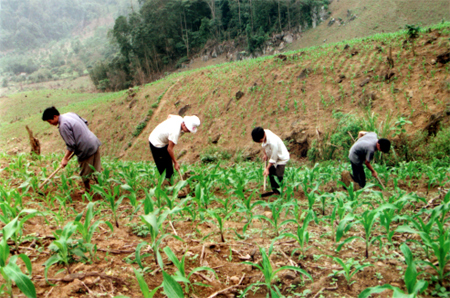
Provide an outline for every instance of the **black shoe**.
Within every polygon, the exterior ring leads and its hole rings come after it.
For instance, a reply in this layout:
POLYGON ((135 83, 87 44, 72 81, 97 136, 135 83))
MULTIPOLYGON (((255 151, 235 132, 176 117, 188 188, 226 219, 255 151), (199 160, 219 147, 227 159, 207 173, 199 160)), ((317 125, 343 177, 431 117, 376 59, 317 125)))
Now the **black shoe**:
POLYGON ((271 191, 269 192, 268 192, 261 194, 261 197, 267 197, 271 196, 275 194, 275 192, 271 191))

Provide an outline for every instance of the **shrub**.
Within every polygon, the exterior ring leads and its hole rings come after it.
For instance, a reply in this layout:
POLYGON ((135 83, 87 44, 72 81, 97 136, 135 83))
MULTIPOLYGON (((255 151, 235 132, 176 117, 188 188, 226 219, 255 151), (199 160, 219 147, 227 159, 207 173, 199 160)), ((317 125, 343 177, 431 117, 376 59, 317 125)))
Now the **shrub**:
POLYGON ((315 162, 321 160, 342 159, 346 159, 349 151, 354 142, 350 134, 356 138, 360 130, 362 130, 362 121, 352 114, 345 114, 341 112, 333 112, 333 118, 338 120, 338 124, 334 126, 337 127, 330 132, 322 134, 320 141, 316 140, 313 141, 309 150, 308 151, 307 156, 310 161, 315 162))
POLYGON ((228 160, 231 158, 232 154, 226 150, 217 148, 218 147, 210 147, 206 149, 200 154, 200 159, 202 163, 216 163, 220 161, 221 160, 228 160))
POLYGON ((181 68, 183 63, 187 62, 188 61, 190 60, 185 56, 181 58, 177 61, 176 66, 176 68, 181 68))
POLYGON ((450 127, 444 127, 439 130, 434 138, 432 138, 429 142, 427 153, 429 158, 436 158, 440 159, 450 155, 450 141, 449 143, 450 135, 450 127))
POLYGON ((37 71, 36 71, 30 75, 29 79, 34 82, 41 82, 49 80, 52 78, 52 74, 49 69, 42 68, 37 71))
POLYGON ((132 134, 135 137, 139 136, 144 128, 145 128, 147 124, 150 119, 151 118, 147 116, 144 120, 139 123, 132 134))

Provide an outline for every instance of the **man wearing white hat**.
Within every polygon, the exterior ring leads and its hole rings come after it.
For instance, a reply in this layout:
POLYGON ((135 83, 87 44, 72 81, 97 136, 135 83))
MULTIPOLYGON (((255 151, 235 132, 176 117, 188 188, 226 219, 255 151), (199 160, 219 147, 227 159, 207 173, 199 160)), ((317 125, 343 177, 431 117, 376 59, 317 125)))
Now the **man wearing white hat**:
POLYGON ((183 117, 176 115, 169 115, 168 119, 158 125, 152 132, 149 137, 149 143, 150 149, 159 173, 161 174, 165 171, 166 179, 170 180, 173 174, 173 166, 178 172, 180 166, 175 157, 174 151, 174 147, 177 143, 181 133, 196 133, 197 129, 200 124, 200 119, 196 116, 187 116, 183 117))

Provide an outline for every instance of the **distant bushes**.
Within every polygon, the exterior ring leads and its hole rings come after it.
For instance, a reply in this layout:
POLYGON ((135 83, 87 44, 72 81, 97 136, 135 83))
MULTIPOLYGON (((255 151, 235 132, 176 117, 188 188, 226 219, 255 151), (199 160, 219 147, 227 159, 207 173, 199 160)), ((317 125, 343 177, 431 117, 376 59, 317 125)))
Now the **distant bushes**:
POLYGON ((209 147, 203 151, 200 155, 200 159, 202 163, 216 163, 220 161, 221 160, 229 160, 232 156, 232 154, 228 151, 224 149, 222 149, 218 147, 209 147))
POLYGON ((114 28, 110 32, 114 45, 118 47, 120 54, 111 58, 106 62, 95 65, 89 73, 96 87, 102 90, 115 90, 127 88, 131 85, 141 84, 152 78, 154 74, 161 74, 175 67, 179 68, 196 54, 205 55, 219 55, 225 51, 219 44, 225 41, 243 41, 238 50, 245 50, 251 53, 262 51, 262 47, 272 34, 292 30, 300 25, 305 29, 313 24, 313 15, 317 15, 318 7, 325 7, 330 0, 319 0, 295 1, 291 3, 284 1, 257 1, 245 0, 235 1, 225 0, 203 1, 154 0, 152 1, 142 1, 142 5, 138 11, 127 16, 120 16, 115 21, 114 28))
POLYGON ((32 73, 29 77, 29 80, 36 83, 39 82, 47 81, 51 79, 52 79, 52 74, 49 69, 42 68, 37 71, 32 73))
POLYGON ((308 159, 313 162, 336 159, 347 161, 349 150, 354 143, 351 135, 356 139, 359 131, 375 131, 380 138, 383 137, 390 139, 392 143, 391 152, 388 154, 377 153, 376 159, 381 160, 388 165, 396 165, 401 161, 443 159, 450 156, 450 126, 444 126, 434 135, 428 135, 427 131, 418 130, 411 134, 407 133, 407 131, 400 123, 406 123, 401 116, 399 121, 390 120, 389 114, 385 121, 377 121, 377 115, 367 113, 365 118, 359 118, 352 114, 346 114, 339 112, 333 114, 333 118, 339 120, 334 129, 322 133, 319 138, 314 139, 311 144, 307 154, 308 159))
POLYGON ((440 129, 437 133, 435 137, 431 138, 428 143, 428 146, 429 150, 427 150, 428 156, 430 158, 442 158, 450 156, 450 127, 445 127, 440 129))
POLYGON ((354 142, 352 136, 356 139, 358 132, 362 130, 364 125, 362 120, 357 117, 353 114, 345 114, 341 112, 333 112, 333 118, 338 120, 338 123, 332 131, 322 133, 320 140, 314 140, 311 145, 308 151, 307 156, 310 161, 315 162, 320 160, 345 159, 348 155, 348 151, 354 142))

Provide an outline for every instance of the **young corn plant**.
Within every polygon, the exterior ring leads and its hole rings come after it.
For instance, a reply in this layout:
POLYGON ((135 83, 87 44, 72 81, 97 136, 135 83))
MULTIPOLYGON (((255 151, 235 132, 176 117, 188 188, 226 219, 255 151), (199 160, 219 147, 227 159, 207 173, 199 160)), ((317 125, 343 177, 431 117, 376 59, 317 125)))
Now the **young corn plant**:
MULTIPOLYGON (((425 223, 419 215, 413 217, 409 216, 403 216, 399 218, 403 219, 411 225, 412 225, 412 229, 409 225, 404 225, 397 228, 395 232, 403 233, 407 233, 418 234, 422 238, 423 235, 427 239, 428 239, 425 235, 433 235, 434 230, 434 226, 438 221, 439 216, 439 212, 437 208, 434 208, 429 217, 428 223, 425 223)), ((430 242, 417 243, 423 248, 427 258, 430 259, 430 251, 431 245, 430 247, 430 242)))
POLYGON ((242 262, 257 268, 263 274, 264 278, 264 282, 259 282, 254 283, 249 286, 243 291, 242 296, 245 296, 246 293, 253 288, 261 285, 266 287, 268 291, 271 298, 283 297, 279 288, 271 282, 276 278, 278 272, 284 270, 290 270, 298 272, 309 278, 312 282, 314 280, 309 273, 302 269, 298 267, 290 266, 283 266, 275 270, 273 268, 269 258, 273 249, 272 244, 269 249, 268 253, 266 253, 265 249, 261 247, 259 249, 262 257, 262 261, 258 264, 251 262, 242 262))
POLYGON ((15 234, 19 233, 20 226, 19 215, 3 227, 2 232, 2 239, 0 243, 0 273, 3 278, 3 283, 0 287, 0 294, 5 293, 11 297, 13 297, 12 287, 14 282, 23 294, 29 298, 36 298, 36 291, 32 281, 28 275, 23 274, 20 268, 16 263, 19 257, 25 263, 28 273, 31 277, 32 271, 32 266, 29 257, 24 254, 14 255, 8 261, 8 258, 10 251, 7 241, 15 234))
POLYGON ((120 186, 116 185, 112 190, 108 187, 103 187, 99 185, 93 185, 92 188, 94 192, 100 194, 107 202, 112 212, 112 220, 115 224, 115 225, 118 229, 119 227, 117 212, 118 208, 125 196, 121 196, 119 197, 120 190, 120 186))
POLYGON ((185 265, 185 259, 186 255, 183 256, 180 262, 169 246, 164 247, 164 251, 169 259, 177 269, 174 276, 175 281, 179 282, 183 282, 185 285, 186 294, 189 294, 190 290, 196 285, 203 286, 208 286, 208 285, 198 282, 191 283, 190 279, 193 274, 200 271, 209 271, 213 273, 217 279, 217 275, 212 268, 203 266, 197 267, 192 269, 187 275, 185 265))
POLYGON ((437 223, 439 230, 438 236, 436 239, 432 239, 428 234, 421 235, 423 242, 428 246, 430 246, 438 262, 436 267, 432 262, 424 261, 423 262, 431 267, 435 270, 438 275, 439 282, 443 285, 444 279, 450 275, 450 272, 445 272, 445 267, 450 261, 450 230, 448 227, 444 227, 438 220, 437 223))
POLYGON ((126 199, 127 198, 128 198, 130 202, 130 204, 133 208, 133 209, 130 215, 130 221, 133 220, 134 216, 139 210, 141 207, 141 205, 137 198, 137 194, 135 190, 131 186, 127 184, 124 184, 120 187, 124 190, 129 192, 128 194, 124 195, 126 199))
POLYGON ((197 203, 198 207, 201 208, 208 209, 208 207, 210 204, 211 199, 211 195, 205 186, 201 184, 201 182, 197 184, 195 188, 195 196, 193 200, 197 203))
MULTIPOLYGON (((139 271, 134 268, 133 269, 135 275, 141 290, 142 296, 142 297, 147 298, 152 298, 156 293, 162 286, 162 285, 159 286, 150 291, 148 286, 143 276, 139 271)), ((117 296, 113 298, 129 298, 126 296, 117 296)))
POLYGON ((265 215, 256 215, 255 214, 254 219, 262 219, 270 223, 277 237, 278 235, 279 237, 279 228, 289 223, 297 223, 295 219, 289 219, 285 220, 280 223, 283 210, 291 204, 284 204, 279 200, 278 200, 271 203, 266 203, 262 206, 266 206, 270 208, 271 212, 272 218, 270 218, 265 215))
MULTIPOLYGON (((49 248, 57 253, 53 255, 43 264, 45 265, 44 276, 48 283, 47 273, 51 266, 57 263, 62 263, 66 267, 68 274, 71 274, 70 265, 73 259, 74 254, 82 259, 86 259, 85 254, 85 249, 82 245, 78 245, 77 241, 71 238, 77 229, 77 224, 74 222, 68 222, 63 229, 64 230, 59 230, 54 233, 56 240, 53 241, 49 248)), ((78 220, 81 218, 77 218, 78 220)))
POLYGON ((297 250, 301 250, 303 256, 305 256, 306 245, 308 244, 309 240, 309 233, 307 230, 309 222, 313 220, 314 219, 314 215, 312 211, 309 211, 303 222, 302 226, 298 225, 296 234, 290 233, 285 233, 280 236, 281 237, 288 237, 296 240, 300 247, 293 250, 292 253, 293 255, 297 250))
POLYGON ((224 221, 228 219, 232 214, 228 214, 227 216, 223 217, 223 214, 218 213, 216 210, 207 210, 208 214, 215 220, 214 224, 219 228, 219 230, 221 238, 221 242, 225 242, 224 233, 224 221))
POLYGON ((332 276, 343 275, 345 278, 348 286, 349 286, 355 282, 357 281, 352 281, 353 276, 364 269, 365 267, 374 266, 370 264, 366 264, 360 265, 358 261, 356 261, 352 258, 349 259, 344 262, 341 258, 330 256, 329 257, 331 258, 343 268, 342 270, 333 270, 333 273, 328 276, 332 276))
POLYGON ((142 270, 144 268, 141 261, 141 257, 140 252, 142 247, 146 245, 150 246, 153 252, 155 264, 163 268, 163 263, 161 255, 159 249, 161 243, 164 238, 171 236, 175 238, 180 241, 184 241, 179 237, 168 233, 162 234, 163 230, 163 226, 164 222, 169 215, 181 211, 181 208, 176 207, 172 210, 166 210, 156 209, 148 214, 144 215, 141 215, 141 220, 147 227, 149 231, 151 242, 149 243, 145 241, 141 242, 136 248, 136 252, 135 254, 137 263, 142 270))
POLYGON ((238 214, 244 212, 248 223, 250 223, 254 216, 253 214, 253 210, 256 206, 260 205, 265 204, 265 202, 261 200, 252 203, 251 201, 256 191, 255 189, 248 197, 243 196, 245 197, 241 200, 239 200, 236 204, 238 214))
POLYGON ((345 231, 348 231, 351 227, 353 225, 357 223, 361 224, 363 226, 365 233, 365 237, 363 238, 359 236, 353 236, 348 238, 341 243, 339 245, 336 250, 339 252, 344 245, 356 239, 360 239, 365 242, 366 249, 365 250, 365 257, 368 258, 369 256, 369 246, 378 240, 381 246, 381 236, 373 237, 372 234, 372 230, 375 223, 379 216, 380 212, 387 209, 396 208, 392 206, 387 204, 383 205, 376 209, 371 211, 367 210, 363 213, 357 221, 353 221, 354 217, 352 214, 347 221, 342 220, 337 229, 336 241, 340 240, 345 231))
MULTIPOLYGON (((183 291, 181 287, 174 278, 164 271, 163 271, 163 280, 162 284, 155 288, 151 292, 144 278, 141 273, 137 270, 133 268, 136 278, 140 287, 143 298, 152 298, 160 288, 163 288, 164 293, 167 297, 176 298, 185 298, 183 291)), ((116 296, 113 298, 128 298, 130 297, 121 295, 120 296, 116 296)))
POLYGON ((392 298, 414 298, 418 297, 418 294, 426 290, 428 286, 427 282, 423 280, 417 280, 417 278, 421 273, 417 273, 416 265, 411 252, 408 246, 404 242, 400 248, 404 255, 407 268, 404 274, 404 280, 407 290, 406 294, 400 288, 387 284, 381 286, 371 287, 366 289, 359 294, 358 298, 367 298, 374 294, 380 293, 386 290, 392 290, 393 292, 392 298))
POLYGON ((26 209, 20 210, 16 207, 11 207, 5 202, 0 202, 0 210, 2 210, 3 214, 0 214, 0 221, 7 224, 16 218, 22 217, 18 222, 19 227, 15 231, 15 232, 11 237, 15 244, 15 251, 18 251, 20 249, 18 247, 21 242, 23 224, 29 219, 33 217, 37 214, 37 210, 31 209, 26 209))
POLYGON ((450 272, 445 273, 445 267, 450 261, 450 229, 441 224, 437 217, 434 217, 433 221, 438 227, 437 231, 429 232, 419 230, 415 230, 410 228, 406 226, 402 226, 397 229, 397 232, 405 232, 418 234, 421 238, 423 244, 416 241, 415 242, 421 245, 427 255, 427 259, 431 259, 429 255, 433 253, 438 262, 437 266, 431 262, 427 261, 420 261, 429 266, 435 270, 438 275, 438 279, 441 284, 445 278, 450 275, 450 272))
POLYGON ((317 193, 318 189, 318 185, 316 184, 312 187, 310 191, 308 193, 309 185, 305 185, 301 186, 303 187, 303 190, 308 202, 308 207, 311 212, 313 209, 313 207, 316 201, 319 197, 317 193))
POLYGON ((97 247, 91 243, 93 236, 100 224, 106 224, 110 229, 112 233, 114 229, 113 226, 110 222, 106 221, 96 221, 91 224, 92 221, 96 213, 94 213, 93 208, 95 204, 94 202, 91 202, 87 205, 86 210, 85 220, 83 224, 79 221, 83 214, 83 212, 78 215, 74 223, 77 227, 78 232, 82 235, 83 244, 87 249, 89 251, 91 263, 94 260, 97 249, 97 247))
POLYGON ((391 223, 399 218, 395 213, 396 213, 396 207, 389 209, 382 210, 379 215, 380 221, 381 226, 385 229, 385 236, 390 244, 392 244, 392 238, 395 232, 395 230, 391 230, 391 223))

